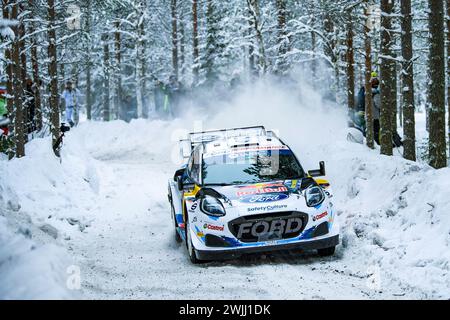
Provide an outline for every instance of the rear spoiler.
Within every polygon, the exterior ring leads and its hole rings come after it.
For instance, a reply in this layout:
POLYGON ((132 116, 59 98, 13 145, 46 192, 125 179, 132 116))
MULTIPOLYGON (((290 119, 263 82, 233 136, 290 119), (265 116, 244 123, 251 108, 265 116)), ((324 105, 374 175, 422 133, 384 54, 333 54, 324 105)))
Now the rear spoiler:
POLYGON ((231 128, 216 130, 212 130, 197 132, 192 132, 188 134, 188 138, 180 140, 180 148, 181 154, 183 158, 188 158, 193 150, 197 145, 221 139, 226 139, 234 137, 253 136, 260 136, 277 137, 273 131, 267 131, 264 126, 250 126, 246 127, 231 128))

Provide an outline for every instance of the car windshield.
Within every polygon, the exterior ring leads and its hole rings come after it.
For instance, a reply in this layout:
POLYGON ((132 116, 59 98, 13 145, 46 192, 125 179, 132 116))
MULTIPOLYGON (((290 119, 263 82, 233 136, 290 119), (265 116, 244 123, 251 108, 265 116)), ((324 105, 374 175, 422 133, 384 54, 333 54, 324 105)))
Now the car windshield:
POLYGON ((281 149, 279 150, 257 150, 241 152, 232 152, 224 154, 212 156, 204 156, 202 166, 202 174, 203 184, 208 185, 218 184, 223 185, 256 183, 277 180, 287 180, 304 178, 305 174, 302 168, 293 154, 289 149, 281 149))

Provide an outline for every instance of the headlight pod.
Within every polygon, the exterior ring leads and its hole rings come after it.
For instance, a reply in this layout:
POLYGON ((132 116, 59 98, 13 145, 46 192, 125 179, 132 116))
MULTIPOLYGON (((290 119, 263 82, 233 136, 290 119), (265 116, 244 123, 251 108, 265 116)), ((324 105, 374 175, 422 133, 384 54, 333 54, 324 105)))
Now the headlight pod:
POLYGON ((324 201, 325 197, 324 193, 321 187, 316 185, 312 185, 305 190, 305 195, 306 203, 308 207, 314 207, 319 205, 324 201))
POLYGON ((201 211, 206 214, 212 216, 216 217, 220 217, 225 215, 225 210, 222 204, 217 198, 210 196, 206 196, 202 198, 201 203, 201 211))

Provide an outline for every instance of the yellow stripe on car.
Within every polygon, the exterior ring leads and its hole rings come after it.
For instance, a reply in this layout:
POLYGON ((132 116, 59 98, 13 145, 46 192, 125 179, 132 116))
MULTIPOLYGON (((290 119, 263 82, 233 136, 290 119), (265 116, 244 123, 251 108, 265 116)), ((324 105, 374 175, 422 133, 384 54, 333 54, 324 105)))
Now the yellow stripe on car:
POLYGON ((323 187, 326 188, 330 186, 330 184, 328 180, 322 179, 315 179, 317 183, 318 184, 323 187))
POLYGON ((185 192, 183 195, 182 213, 183 217, 183 220, 186 224, 186 211, 185 213, 186 207, 186 199, 195 197, 196 195, 201 189, 198 185, 195 185, 193 190, 189 192, 185 192))

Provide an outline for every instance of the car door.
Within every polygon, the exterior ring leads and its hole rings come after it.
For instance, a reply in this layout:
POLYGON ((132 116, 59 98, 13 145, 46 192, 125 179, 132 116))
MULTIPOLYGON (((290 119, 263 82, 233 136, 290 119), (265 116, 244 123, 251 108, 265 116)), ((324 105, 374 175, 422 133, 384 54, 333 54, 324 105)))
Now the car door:
POLYGON ((197 149, 192 152, 187 164, 185 168, 177 170, 177 172, 175 173, 173 181, 170 182, 170 188, 173 206, 174 206, 175 214, 178 215, 178 223, 182 223, 183 221, 182 217, 183 213, 184 199, 184 194, 186 191, 185 189, 181 190, 178 189, 177 180, 180 176, 184 184, 190 184, 194 182, 190 174, 193 170, 194 166, 194 159, 197 159, 198 155, 198 151, 197 149))

